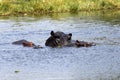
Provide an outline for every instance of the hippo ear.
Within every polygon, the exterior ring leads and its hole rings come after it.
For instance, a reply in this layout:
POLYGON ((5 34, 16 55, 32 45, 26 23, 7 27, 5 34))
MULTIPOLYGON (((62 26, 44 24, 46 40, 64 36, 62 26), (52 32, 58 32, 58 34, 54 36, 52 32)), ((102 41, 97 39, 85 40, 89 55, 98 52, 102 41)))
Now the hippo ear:
POLYGON ((80 43, 80 41, 78 40, 75 41, 78 43, 80 43))
POLYGON ((72 33, 67 34, 71 37, 72 37, 72 33))
POLYGON ((72 33, 69 33, 68 36, 68 40, 71 40, 72 36, 72 33))
POLYGON ((51 36, 54 36, 54 31, 51 31, 50 35, 51 33, 51 36))

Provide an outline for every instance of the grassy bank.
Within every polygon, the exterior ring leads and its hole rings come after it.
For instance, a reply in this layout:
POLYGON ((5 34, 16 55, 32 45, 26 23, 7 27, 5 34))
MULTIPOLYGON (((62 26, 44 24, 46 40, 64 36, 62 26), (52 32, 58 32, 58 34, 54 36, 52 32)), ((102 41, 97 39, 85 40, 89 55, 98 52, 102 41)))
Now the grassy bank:
POLYGON ((73 12, 84 11, 99 10, 114 9, 120 9, 120 0, 0 0, 0 15, 14 15, 18 14, 29 15, 33 14, 31 15, 37 15, 41 13, 45 13, 60 12, 73 12))

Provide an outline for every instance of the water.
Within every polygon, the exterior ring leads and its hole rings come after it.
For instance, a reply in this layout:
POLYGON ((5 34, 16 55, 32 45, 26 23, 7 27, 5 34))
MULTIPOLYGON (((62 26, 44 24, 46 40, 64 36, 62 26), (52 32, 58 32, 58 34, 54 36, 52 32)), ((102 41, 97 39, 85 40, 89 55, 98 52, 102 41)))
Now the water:
POLYGON ((66 13, 60 14, 54 14, 38 16, 12 17, 0 17, 0 80, 120 80, 120 47, 120 11, 104 11, 102 12, 82 12, 75 14, 66 13), (87 47, 79 48, 70 47, 60 48, 54 48, 46 47, 44 43, 46 39, 50 36, 50 32, 51 30, 58 31, 62 31, 66 33, 72 33, 73 35, 72 39, 77 40, 75 39, 91 42, 96 42, 97 44, 98 45, 92 47, 86 48, 87 47), (19 40, 22 39, 26 39, 26 40, 34 42, 35 44, 39 44, 45 48, 42 49, 34 49, 16 45, 14 45, 10 44, 14 41, 19 40))

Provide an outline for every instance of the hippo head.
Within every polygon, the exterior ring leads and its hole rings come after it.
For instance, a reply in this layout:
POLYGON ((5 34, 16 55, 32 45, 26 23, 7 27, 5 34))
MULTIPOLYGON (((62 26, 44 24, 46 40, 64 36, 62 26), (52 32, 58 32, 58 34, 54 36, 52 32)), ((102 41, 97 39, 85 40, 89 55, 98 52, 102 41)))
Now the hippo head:
POLYGON ((87 47, 94 46, 97 45, 93 42, 90 42, 80 41, 76 40, 75 45, 77 47, 87 47))
POLYGON ((66 34, 62 32, 58 31, 57 32, 51 31, 50 35, 51 35, 46 41, 45 45, 47 46, 54 47, 61 47, 66 44, 70 42, 71 40, 72 34, 71 33, 67 34, 66 34))

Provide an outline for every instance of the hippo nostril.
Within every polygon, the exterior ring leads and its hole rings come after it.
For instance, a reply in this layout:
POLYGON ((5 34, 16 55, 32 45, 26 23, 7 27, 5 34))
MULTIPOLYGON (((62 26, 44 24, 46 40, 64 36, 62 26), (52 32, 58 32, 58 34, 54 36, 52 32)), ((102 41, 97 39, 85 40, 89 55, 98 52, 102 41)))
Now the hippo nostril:
POLYGON ((57 42, 60 43, 60 41, 57 42))
POLYGON ((37 45, 32 48, 35 49, 44 48, 42 46, 38 45, 37 45))

